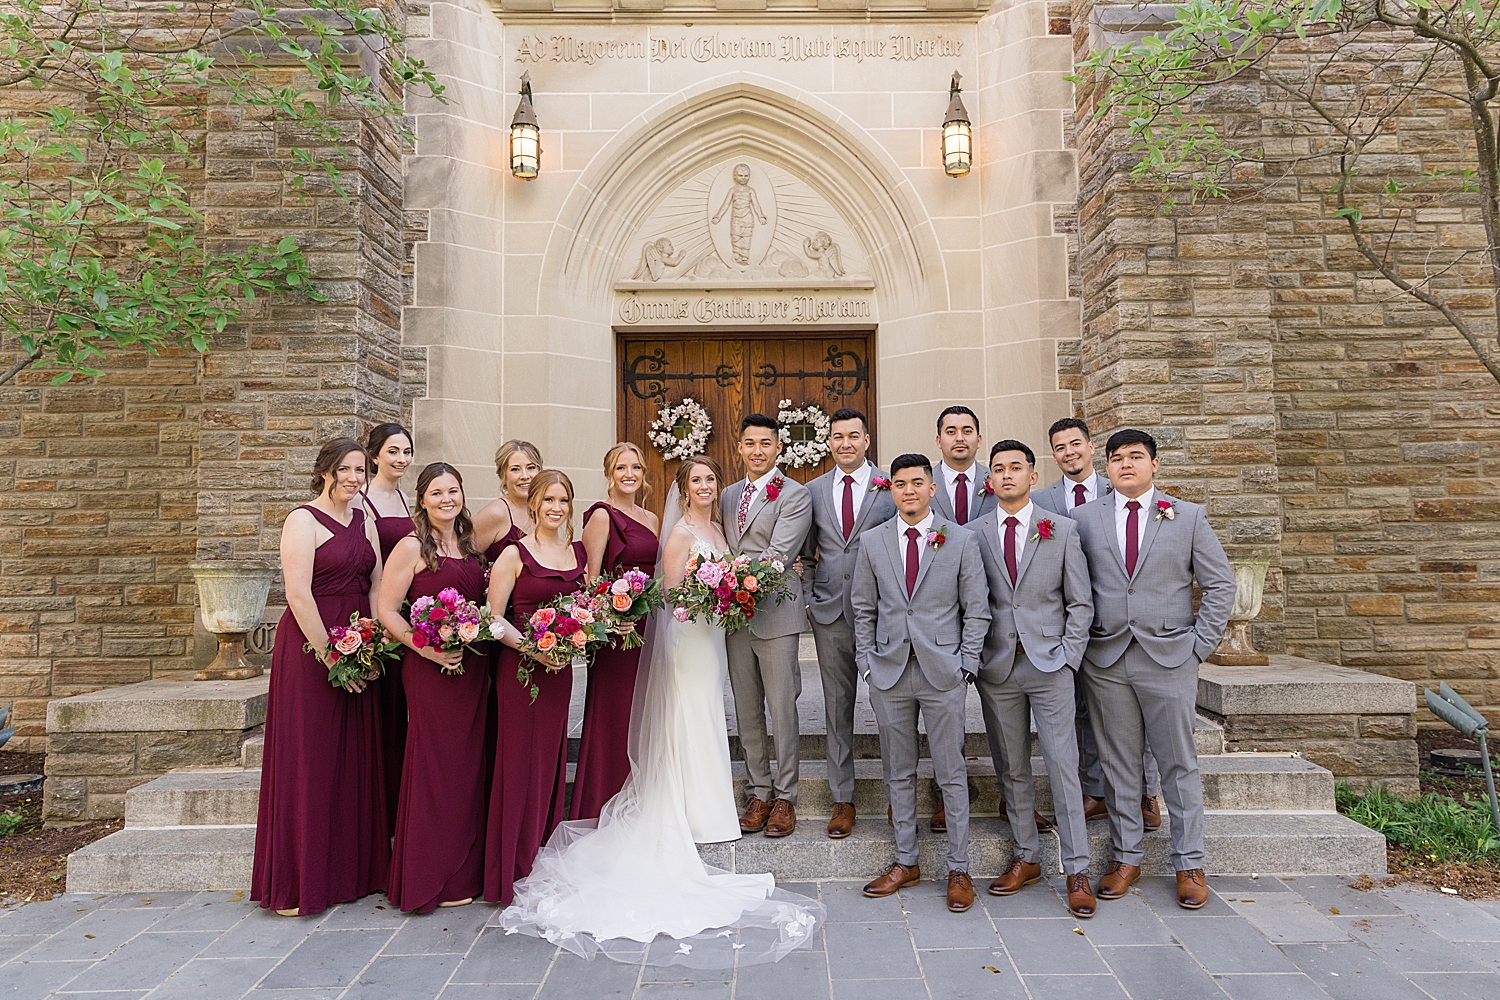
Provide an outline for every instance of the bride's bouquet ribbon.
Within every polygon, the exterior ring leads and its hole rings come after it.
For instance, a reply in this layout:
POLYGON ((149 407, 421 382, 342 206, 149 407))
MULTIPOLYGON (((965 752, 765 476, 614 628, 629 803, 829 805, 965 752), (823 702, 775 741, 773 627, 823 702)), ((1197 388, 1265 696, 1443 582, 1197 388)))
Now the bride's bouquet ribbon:
POLYGON ((685 566, 686 575, 682 584, 668 592, 667 600, 675 605, 673 614, 679 621, 698 620, 707 621, 727 631, 734 631, 746 627, 755 615, 755 610, 761 603, 778 601, 792 594, 785 563, 779 558, 759 558, 742 555, 731 558, 701 556, 695 553, 689 557, 685 566))

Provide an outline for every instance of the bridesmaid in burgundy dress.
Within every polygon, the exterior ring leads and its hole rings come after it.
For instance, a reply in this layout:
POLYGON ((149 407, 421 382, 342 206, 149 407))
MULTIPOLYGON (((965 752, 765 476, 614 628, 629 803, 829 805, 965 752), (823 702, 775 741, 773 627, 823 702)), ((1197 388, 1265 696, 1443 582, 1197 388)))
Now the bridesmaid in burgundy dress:
MULTIPOLYGON (((597 819, 604 804, 619 791, 630 772, 627 743, 636 675, 641 649, 600 649, 589 669, 581 740, 568 819, 597 819)), ((658 550, 658 518, 638 503, 649 496, 642 449, 628 441, 614 445, 604 457, 604 472, 608 485, 607 502, 596 503, 586 514, 583 541, 587 554, 587 572, 590 579, 631 569, 654 573, 658 550)))
POLYGON ((381 567, 374 526, 352 502, 365 480, 366 456, 359 442, 338 437, 322 447, 314 467, 312 485, 319 498, 291 511, 283 525, 280 546, 288 608, 279 621, 273 653, 252 879, 252 899, 284 915, 314 915, 334 903, 355 899, 386 887, 389 850, 378 698, 356 682, 338 690, 327 683, 328 625, 347 624, 352 613, 370 614, 370 593, 379 587, 381 567), (316 652, 302 652, 309 641, 316 652))
MULTIPOLYGON (((361 495, 361 502, 368 518, 373 519, 383 563, 388 562, 395 544, 412 532, 413 521, 400 482, 413 459, 411 432, 398 423, 383 423, 371 429, 367 442, 367 484, 361 495)), ((381 705, 386 792, 389 824, 394 829, 403 765, 407 728, 407 707, 401 681, 401 660, 386 661, 384 676, 375 686, 381 705)))
POLYGON ((486 785, 486 721, 489 686, 488 655, 414 647, 410 624, 400 611, 403 598, 414 601, 452 587, 466 600, 485 602, 484 568, 464 500, 461 476, 452 466, 439 462, 425 467, 418 477, 414 534, 400 540, 393 551, 379 605, 380 620, 388 632, 407 646, 401 673, 409 714, 406 757, 395 827, 388 896, 402 912, 428 913, 438 906, 456 906, 470 903, 483 887, 486 785), (462 673, 445 672, 461 666, 462 673))
POLYGON ((484 889, 485 900, 509 905, 513 899, 513 882, 529 873, 538 850, 564 816, 568 718, 573 673, 568 661, 545 658, 533 664, 532 680, 540 689, 535 704, 516 676, 520 662, 518 622, 525 623, 539 606, 582 587, 588 558, 582 543, 572 541, 573 486, 567 476, 557 470, 542 470, 532 481, 527 504, 537 527, 522 540, 504 551, 490 572, 489 605, 496 617, 507 612, 496 684, 499 726, 487 828, 484 889))
POLYGON ((528 510, 528 495, 531 482, 543 466, 539 450, 530 442, 512 439, 501 445, 495 456, 496 471, 500 484, 500 495, 480 510, 474 520, 475 537, 490 563, 496 561, 505 548, 517 542, 535 527, 528 510))

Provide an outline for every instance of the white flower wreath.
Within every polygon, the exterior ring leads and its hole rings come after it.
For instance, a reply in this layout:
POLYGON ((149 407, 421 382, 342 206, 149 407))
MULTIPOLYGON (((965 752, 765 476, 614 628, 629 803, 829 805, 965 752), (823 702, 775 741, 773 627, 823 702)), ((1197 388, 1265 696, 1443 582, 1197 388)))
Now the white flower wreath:
POLYGON ((830 418, 821 407, 810 403, 794 409, 790 399, 782 399, 779 404, 777 417, 778 435, 784 446, 783 460, 789 468, 800 468, 816 466, 831 453, 827 442, 831 428, 830 418), (793 441, 791 427, 802 426, 812 428, 812 437, 793 441))
POLYGON ((662 453, 665 460, 669 461, 687 458, 703 452, 712 430, 712 422, 706 409, 691 397, 687 397, 677 404, 663 407, 650 426, 648 438, 662 453))

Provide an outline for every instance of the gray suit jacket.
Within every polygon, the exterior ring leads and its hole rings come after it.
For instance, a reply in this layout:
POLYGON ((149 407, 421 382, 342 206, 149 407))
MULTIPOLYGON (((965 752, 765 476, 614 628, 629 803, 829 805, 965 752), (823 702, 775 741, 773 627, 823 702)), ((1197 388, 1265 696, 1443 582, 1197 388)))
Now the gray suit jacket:
POLYGON ((1045 673, 1068 667, 1078 669, 1086 650, 1093 606, 1088 570, 1075 523, 1034 505, 1029 521, 1024 527, 1025 544, 1017 567, 1017 581, 1014 587, 1006 570, 999 531, 1004 512, 997 508, 969 526, 979 539, 988 582, 992 623, 985 643, 983 676, 990 682, 1004 682, 1013 667, 1018 639, 1031 663, 1045 673), (1038 538, 1037 523, 1049 519, 1053 527, 1050 539, 1038 538))
POLYGON ((721 508, 726 536, 733 553, 761 558, 778 557, 787 563, 787 579, 791 586, 791 595, 775 604, 757 607, 750 628, 751 635, 761 639, 777 638, 800 633, 806 628, 805 602, 800 579, 791 570, 791 563, 801 551, 812 520, 812 497, 805 486, 778 472, 783 480, 777 500, 767 501, 763 490, 751 503, 743 533, 739 532, 737 519, 738 509, 748 483, 744 478, 732 485, 721 494, 721 508))
POLYGON ((1154 502, 1140 512, 1148 518, 1133 577, 1127 577, 1115 525, 1115 496, 1107 495, 1076 509, 1074 518, 1087 559, 1094 597, 1094 615, 1086 657, 1099 668, 1113 665, 1124 653, 1132 637, 1162 666, 1173 667, 1204 660, 1216 647, 1225 630, 1235 598, 1235 584, 1230 563, 1201 506, 1167 496, 1158 490, 1154 498, 1171 500, 1175 508, 1174 519, 1159 518, 1154 502), (1196 617, 1191 607, 1194 579, 1202 593, 1196 617))
MULTIPOLYGON (((813 521, 801 553, 804 565, 804 584, 811 580, 808 590, 808 603, 815 622, 824 625, 833 624, 842 613, 852 626, 854 615, 850 594, 852 577, 859 549, 861 532, 890 520, 897 512, 889 490, 869 487, 860 504, 849 540, 843 538, 841 504, 834 501, 835 483, 842 475, 836 467, 807 484, 812 496, 813 521)), ((872 477, 884 475, 879 468, 867 462, 872 471, 872 477)))
POLYGON ((911 598, 907 596, 903 558, 905 522, 896 518, 863 533, 852 586, 856 666, 874 688, 887 691, 899 680, 913 652, 926 679, 940 690, 950 690, 964 683, 963 672, 978 673, 984 639, 991 620, 983 563, 976 536, 971 532, 939 516, 934 518, 931 530, 945 529, 946 541, 937 548, 919 539, 920 566, 911 598))
MULTIPOLYGON (((983 488, 988 479, 988 469, 978 461, 973 467, 973 473, 978 480, 969 484, 971 492, 968 514, 970 523, 997 506, 996 497, 991 493, 984 492, 983 488)), ((941 517, 953 522, 955 515, 943 478, 944 472, 935 465, 933 472, 937 487, 932 503, 932 509, 941 517)))
MULTIPOLYGON (((1072 517, 1073 504, 1072 483, 1065 477, 1060 477, 1057 481, 1043 489, 1032 492, 1031 499, 1036 505, 1054 513, 1067 517, 1072 517)), ((1099 499, 1108 496, 1112 493, 1112 487, 1104 476, 1100 473, 1099 478, 1103 491, 1099 499)))

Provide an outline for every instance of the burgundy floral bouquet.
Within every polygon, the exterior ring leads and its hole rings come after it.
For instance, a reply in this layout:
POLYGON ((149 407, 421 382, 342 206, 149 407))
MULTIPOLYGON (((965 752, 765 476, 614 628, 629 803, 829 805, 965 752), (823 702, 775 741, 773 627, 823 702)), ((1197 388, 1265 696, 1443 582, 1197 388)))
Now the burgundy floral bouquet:
MULTIPOLYGON (((466 600, 455 588, 444 588, 436 597, 424 596, 411 603, 409 620, 413 631, 412 645, 419 649, 432 647, 445 651, 459 650, 477 653, 472 644, 480 638, 484 617, 482 609, 474 602, 466 600)), ((461 662, 452 669, 441 668, 443 673, 460 674, 464 672, 461 662)))
POLYGON ((682 584, 668 592, 666 599, 675 605, 673 615, 678 621, 705 620, 728 631, 744 628, 753 618, 759 602, 790 596, 791 591, 784 562, 779 559, 754 558, 747 556, 708 558, 693 554, 686 563, 686 576, 682 584))
MULTIPOLYGON (((331 625, 327 630, 331 650, 337 655, 329 667, 327 678, 331 686, 342 688, 351 683, 370 681, 379 678, 384 670, 384 660, 401 656, 402 645, 388 636, 382 626, 374 619, 362 617, 356 612, 351 614, 348 625, 331 625)), ((304 644, 304 652, 314 652, 311 641, 304 644)))
POLYGON ((620 649, 639 648, 645 642, 636 625, 651 612, 665 606, 661 580, 652 578, 640 569, 630 569, 613 578, 603 576, 595 586, 594 594, 607 599, 610 605, 611 633, 620 638, 620 649))
MULTIPOLYGON (((612 611, 608 598, 592 591, 581 591, 557 598, 536 610, 521 629, 518 648, 522 655, 516 678, 529 692, 534 703, 540 690, 533 680, 533 664, 539 662, 542 655, 565 664, 587 665, 599 648, 609 643, 612 633, 612 611)), ((545 664, 546 672, 558 672, 563 668, 545 664)))

